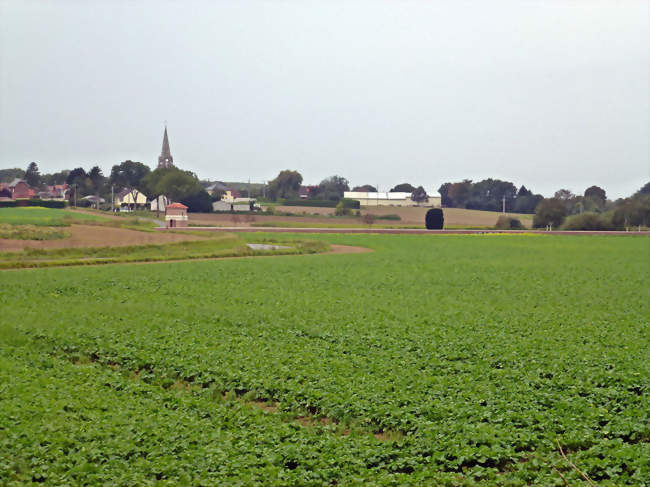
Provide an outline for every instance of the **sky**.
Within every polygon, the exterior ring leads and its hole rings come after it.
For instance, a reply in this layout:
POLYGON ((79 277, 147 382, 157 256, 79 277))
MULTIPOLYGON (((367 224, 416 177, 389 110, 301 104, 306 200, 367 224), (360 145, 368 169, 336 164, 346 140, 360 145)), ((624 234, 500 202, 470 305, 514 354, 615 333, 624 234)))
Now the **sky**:
POLYGON ((166 120, 175 165, 194 172, 202 179, 259 182, 272 179, 283 169, 299 170, 308 185, 335 174, 346 177, 352 185, 376 184, 382 192, 403 181, 435 192, 442 183, 468 179, 501 178, 549 196, 562 187, 578 193, 596 183, 612 198, 628 196, 650 180, 650 1, 438 1, 364 0, 184 1, 0 0, 0 168, 23 167, 35 160, 43 172, 98 165, 108 174, 111 166, 129 158, 156 167, 166 120))

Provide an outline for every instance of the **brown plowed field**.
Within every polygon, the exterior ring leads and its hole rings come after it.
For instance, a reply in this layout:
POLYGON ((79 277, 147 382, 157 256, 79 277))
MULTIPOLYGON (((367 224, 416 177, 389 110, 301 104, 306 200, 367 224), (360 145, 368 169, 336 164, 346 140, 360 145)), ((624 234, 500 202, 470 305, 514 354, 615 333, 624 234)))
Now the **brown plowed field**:
POLYGON ((144 232, 120 228, 80 225, 73 225, 64 229, 72 235, 67 238, 56 240, 31 241, 25 240, 0 239, 0 252, 13 251, 19 251, 26 248, 46 249, 55 248, 86 247, 125 246, 137 245, 160 244, 183 241, 201 240, 201 236, 167 232, 144 232))
MULTIPOLYGON (((258 223, 271 222, 303 223, 318 224, 334 223, 359 225, 360 221, 357 217, 332 219, 321 216, 314 216, 313 213, 326 216, 335 213, 333 208, 278 206, 277 211, 294 213, 298 216, 277 216, 255 215, 253 220, 258 223)), ((446 226, 493 227, 501 213, 494 212, 453 208, 443 209, 446 226)), ((402 220, 376 220, 374 224, 393 225, 420 225, 424 227, 425 214, 431 208, 423 207, 364 207, 360 210, 362 214, 382 215, 395 214, 400 216, 402 220)), ((247 221, 247 215, 237 215, 234 222, 232 214, 225 214, 191 213, 189 217, 191 223, 196 225, 237 226, 250 226, 251 221, 247 221)), ((509 215, 519 219, 525 227, 530 228, 532 224, 532 215, 508 213, 509 215)))

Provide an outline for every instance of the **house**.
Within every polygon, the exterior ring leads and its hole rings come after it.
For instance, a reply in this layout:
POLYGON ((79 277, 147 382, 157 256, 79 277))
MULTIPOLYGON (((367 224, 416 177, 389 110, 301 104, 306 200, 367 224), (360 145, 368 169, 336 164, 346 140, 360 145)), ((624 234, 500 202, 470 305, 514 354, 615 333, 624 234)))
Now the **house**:
POLYGON ((230 202, 224 201, 222 200, 213 202, 212 207, 215 212, 235 211, 239 211, 246 212, 251 211, 251 207, 254 209, 259 209, 259 206, 255 206, 255 199, 251 198, 238 198, 230 202))
POLYGON ((60 185, 48 185, 47 190, 50 194, 49 199, 62 200, 69 200, 71 191, 67 184, 62 184, 60 185))
POLYGON ((114 199, 114 205, 120 208, 121 211, 131 211, 136 208, 141 207, 145 207, 147 203, 147 199, 145 195, 136 189, 131 189, 125 188, 116 195, 114 199))
POLYGON ((188 225, 187 209, 188 207, 180 203, 175 202, 166 206, 165 215, 166 227, 168 228, 187 227, 188 225))
POLYGON ((306 199, 310 197, 312 195, 318 192, 319 186, 309 185, 305 186, 300 186, 299 191, 299 197, 302 199, 306 199))
POLYGON ((95 195, 90 195, 82 198, 80 199, 88 201, 95 205, 105 203, 105 199, 95 195))
POLYGON ((411 199, 411 193, 405 192, 344 192, 344 198, 359 201, 362 206, 414 206, 441 207, 441 196, 429 196, 429 201, 421 203, 416 202, 411 199))
POLYGON ((227 189, 223 195, 222 194, 221 200, 226 202, 229 203, 233 203, 236 199, 240 198, 240 194, 237 190, 231 189, 227 189))
POLYGON ((205 188, 207 189, 206 190, 209 194, 213 196, 216 194, 224 193, 232 189, 230 188, 221 182, 218 181, 205 188))
POLYGON ((21 199, 34 197, 35 193, 24 180, 18 178, 13 180, 13 181, 6 185, 6 187, 11 193, 11 199, 21 199))
POLYGON ((167 206, 167 205, 171 204, 171 200, 167 196, 163 195, 159 195, 154 199, 150 201, 150 210, 158 212, 159 211, 165 211, 167 206))

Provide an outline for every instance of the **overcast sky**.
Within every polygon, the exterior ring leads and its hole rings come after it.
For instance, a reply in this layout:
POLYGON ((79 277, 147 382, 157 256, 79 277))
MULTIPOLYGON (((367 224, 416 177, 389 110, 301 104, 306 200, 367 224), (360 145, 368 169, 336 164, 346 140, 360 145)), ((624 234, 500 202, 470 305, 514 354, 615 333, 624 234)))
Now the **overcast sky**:
POLYGON ((435 191, 442 182, 491 177, 509 180, 548 196, 561 187, 581 193, 592 183, 604 187, 611 198, 629 195, 650 179, 650 108, 649 1, 401 1, 397 0, 249 1, 59 1, 0 0, 0 168, 25 166, 35 160, 43 172, 98 165, 108 174, 112 165, 129 158, 156 166, 167 119, 172 154, 178 167, 196 172, 201 178, 233 181, 273 179, 281 169, 297 169, 310 184, 337 173, 355 185, 370 183, 385 190, 404 180, 435 191))

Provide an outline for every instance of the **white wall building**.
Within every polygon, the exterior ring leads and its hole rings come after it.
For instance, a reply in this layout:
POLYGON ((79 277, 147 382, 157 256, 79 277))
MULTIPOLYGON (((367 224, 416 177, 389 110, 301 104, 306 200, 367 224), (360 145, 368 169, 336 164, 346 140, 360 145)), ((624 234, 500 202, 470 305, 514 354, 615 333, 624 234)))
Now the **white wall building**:
POLYGON ((441 196, 429 196, 429 201, 420 203, 411 200, 411 193, 405 192, 344 192, 344 198, 359 201, 362 206, 412 206, 441 207, 441 196))

